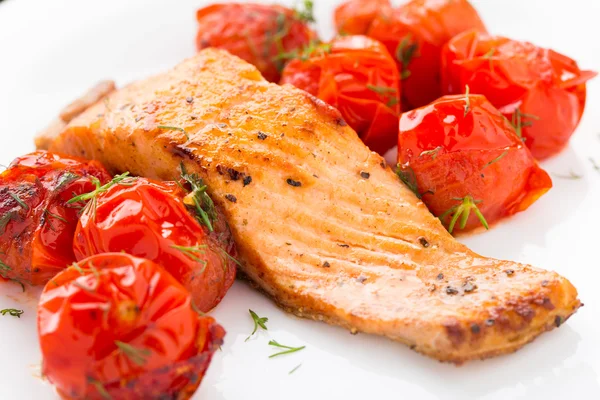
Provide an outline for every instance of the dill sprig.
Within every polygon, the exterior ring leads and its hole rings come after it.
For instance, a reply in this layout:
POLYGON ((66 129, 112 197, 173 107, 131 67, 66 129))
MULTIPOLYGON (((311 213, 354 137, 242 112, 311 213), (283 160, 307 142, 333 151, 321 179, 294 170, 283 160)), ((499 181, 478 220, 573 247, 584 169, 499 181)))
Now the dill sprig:
POLYGON ((513 126, 518 137, 524 140, 522 133, 523 128, 529 127, 533 126, 533 121, 525 121, 522 119, 538 120, 541 118, 537 115, 526 113, 522 113, 518 107, 512 115, 510 123, 513 126))
POLYGON ((0 217, 0 235, 4 233, 9 222, 13 219, 16 214, 17 213, 15 213, 11 211, 6 213, 0 217))
POLYGON ((88 377, 88 379, 87 380, 89 384, 93 385, 98 393, 103 399, 108 400, 112 400, 113 398, 112 397, 104 386, 100 381, 88 377))
POLYGON ((394 88, 382 86, 379 86, 367 84, 366 87, 370 90, 378 94, 383 96, 396 93, 398 91, 394 88))
POLYGON ((293 353, 304 349, 307 346, 293 347, 279 344, 276 340, 270 340, 268 344, 272 346, 280 348, 285 349, 285 350, 278 352, 269 356, 269 358, 273 358, 277 356, 293 353))
POLYGON ((554 173, 553 175, 561 179, 578 180, 582 178, 583 178, 583 176, 574 172, 573 170, 570 170, 568 175, 558 174, 554 173))
POLYGON ((299 369, 302 365, 303 364, 299 364, 287 373, 289 374, 287 375, 291 375, 292 374, 299 369))
POLYGON ((483 166, 481 170, 482 170, 491 165, 497 162, 502 159, 502 158, 508 154, 508 150, 505 150, 502 154, 490 161, 483 166))
POLYGON ((421 195, 418 190, 418 187, 414 170, 410 167, 403 169, 398 163, 396 173, 400 180, 421 200, 421 195))
POLYGON ((295 10, 295 15, 298 20, 309 23, 315 22, 314 13, 314 0, 304 0, 295 10))
POLYGON ((97 197, 102 193, 107 191, 116 184, 124 186, 132 185, 137 178, 129 176, 129 171, 116 176, 109 182, 103 185, 101 184, 100 180, 93 176, 89 176, 89 178, 96 187, 96 189, 88 193, 77 195, 70 199, 66 204, 72 204, 80 202, 87 202, 85 209, 90 210, 95 218, 97 203, 97 197))
POLYGON ((15 309, 13 308, 8 308, 10 309, 6 309, 0 310, 0 314, 4 316, 4 315, 8 314, 11 316, 18 317, 19 319, 24 312, 24 310, 15 309))
POLYGON ((461 203, 454 206, 438 217, 444 224, 444 220, 450 215, 453 215, 448 228, 448 232, 452 233, 459 218, 460 218, 460 223, 459 225, 460 229, 465 229, 471 210, 473 210, 481 223, 488 230, 489 226, 485 218, 477 206, 483 200, 474 200, 472 196, 468 195, 463 198, 454 198, 452 199, 461 203))
POLYGON ((59 178, 57 182, 57 185, 55 189, 56 191, 60 191, 62 189, 67 185, 75 180, 80 178, 80 176, 69 171, 65 171, 59 178))
POLYGON ((215 231, 212 224, 217 218, 217 213, 213 202, 207 192, 207 186, 197 174, 190 174, 187 172, 183 163, 180 164, 181 174, 181 178, 190 185, 191 189, 189 193, 184 199, 185 204, 194 208, 196 212, 196 217, 199 222, 207 227, 210 232, 215 231))
POLYGON ((299 50, 295 49, 289 52, 281 51, 274 57, 274 60, 286 60, 298 59, 304 62, 308 61, 311 57, 316 56, 322 56, 331 53, 332 46, 328 43, 323 43, 318 40, 311 40, 306 46, 299 50))
POLYGON ((189 138, 189 136, 185 129, 184 129, 180 127, 170 126, 166 126, 161 125, 157 126, 158 129, 179 131, 183 133, 186 137, 188 140, 189 138))
POLYGON ((403 37, 396 49, 396 58, 402 66, 401 73, 401 79, 403 80, 407 78, 412 74, 408 67, 413 58, 417 56, 418 44, 412 41, 412 37, 410 34, 403 37))
POLYGON ((144 348, 145 349, 135 347, 127 343, 121 341, 115 340, 115 344, 120 351, 126 356, 135 364, 140 366, 145 364, 148 358, 151 354, 151 350, 144 348))
POLYGON ((7 193, 26 211, 29 210, 29 207, 17 194, 10 192, 7 193))
POLYGON ((205 254, 206 252, 207 245, 199 245, 186 247, 186 246, 171 245, 171 247, 175 249, 180 251, 189 258, 199 263, 203 264, 202 269, 196 273, 198 275, 204 273, 207 266, 207 261, 199 257, 198 254, 205 254))
POLYGON ((249 309, 249 312, 253 320, 254 324, 254 328, 252 332, 244 341, 248 341, 257 331, 259 327, 265 330, 268 330, 266 324, 268 322, 268 318, 266 317, 260 317, 253 311, 249 309))

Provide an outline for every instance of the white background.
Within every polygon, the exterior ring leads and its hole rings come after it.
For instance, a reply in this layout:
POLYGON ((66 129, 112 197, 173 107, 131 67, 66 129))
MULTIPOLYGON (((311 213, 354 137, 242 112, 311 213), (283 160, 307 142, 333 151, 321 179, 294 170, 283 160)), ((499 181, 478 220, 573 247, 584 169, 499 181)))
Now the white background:
MULTIPOLYGON (((526 262, 560 272, 575 284, 585 305, 564 327, 544 335, 515 354, 457 367, 432 361, 386 339, 363 335, 353 336, 341 329, 288 316, 242 282, 237 282, 214 314, 228 331, 223 351, 218 353, 195 399, 215 400, 348 399, 489 399, 600 399, 600 272, 598 227, 600 223, 600 172, 593 169, 589 156, 600 162, 600 78, 590 83, 587 112, 568 150, 542 164, 551 174, 567 174, 572 171, 583 176, 580 180, 554 179, 554 188, 527 211, 482 234, 461 239, 482 254, 526 262), (244 343, 252 327, 248 307, 269 318, 269 332, 244 343), (305 351, 270 360, 269 336, 285 344, 308 346, 305 351), (290 376, 287 372, 301 363, 301 367, 290 376)), ((120 85, 167 69, 194 53, 195 10, 207 1, 193 0, 152 1, 146 0, 8 0, 0 3, 0 163, 7 164, 12 158, 33 150, 32 136, 53 118, 60 108, 97 81, 114 77, 120 85)), ((472 0, 492 32, 551 47, 576 59, 583 68, 600 70, 600 0, 472 0)), ((5 284, 0 287, 0 307, 24 308, 23 318, 0 317, 0 399, 56 399, 51 387, 35 377, 40 358, 35 328, 35 291, 20 295, 15 287, 5 284)), ((330 37, 333 1, 315 0, 319 29, 326 37, 330 37)))

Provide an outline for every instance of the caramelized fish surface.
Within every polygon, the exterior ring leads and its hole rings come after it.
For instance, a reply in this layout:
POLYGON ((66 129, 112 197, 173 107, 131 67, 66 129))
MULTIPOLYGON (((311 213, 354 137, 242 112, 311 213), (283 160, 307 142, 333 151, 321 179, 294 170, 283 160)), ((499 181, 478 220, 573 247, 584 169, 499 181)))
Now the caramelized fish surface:
POLYGON ((166 73, 130 85, 109 95, 70 122, 66 129, 51 142, 50 150, 101 160, 109 169, 160 179, 177 179, 181 163, 204 179, 215 202, 226 217, 238 246, 243 272, 282 307, 299 316, 316 319, 357 331, 387 336, 436 359, 458 363, 514 351, 545 331, 563 323, 580 305, 576 290, 569 281, 557 274, 526 265, 480 257, 455 240, 375 152, 368 150, 335 110, 297 88, 267 83, 254 67, 223 51, 207 49, 166 73))

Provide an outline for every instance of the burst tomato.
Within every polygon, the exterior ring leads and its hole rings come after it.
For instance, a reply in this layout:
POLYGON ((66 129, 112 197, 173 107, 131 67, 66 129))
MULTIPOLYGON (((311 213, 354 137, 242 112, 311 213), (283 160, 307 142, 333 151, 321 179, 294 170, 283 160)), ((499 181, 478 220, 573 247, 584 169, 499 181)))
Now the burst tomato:
POLYGON ((303 47, 316 39, 316 34, 308 27, 307 23, 313 21, 311 5, 300 11, 276 5, 247 4, 232 3, 211 5, 197 11, 197 20, 199 24, 199 29, 196 40, 197 50, 213 47, 224 49, 256 66, 265 78, 272 82, 278 82, 284 62, 283 55, 294 51, 303 47))
POLYGON ((365 35, 369 30, 371 24, 378 15, 386 15, 391 13, 391 5, 389 0, 350 0, 340 5, 335 9, 334 16, 335 25, 338 33, 342 35, 350 34, 355 35, 365 35))
MULTIPOLYGON (((209 311, 218 304, 232 284, 235 278, 236 268, 234 261, 235 247, 226 223, 222 217, 216 218, 216 211, 212 210, 209 222, 212 232, 207 228, 203 228, 195 218, 191 216, 184 203, 185 192, 174 182, 158 182, 143 178, 138 178, 112 186, 89 202, 82 215, 76 230, 73 245, 75 256, 79 260, 98 253, 123 251, 129 254, 151 260, 162 266, 190 291, 196 306, 203 312, 209 311)), ((198 182, 199 188, 203 184, 198 182)))
POLYGON ((153 262, 121 253, 109 253, 91 257, 62 271, 44 287, 38 308, 38 331, 43 358, 42 371, 49 381, 54 384, 64 399, 156 399, 161 398, 188 399, 199 385, 214 352, 222 342, 224 330, 209 317, 200 317, 193 309, 190 294, 168 273, 153 262))
POLYGON ((535 157, 539 159, 544 159, 558 152, 565 146, 580 120, 584 109, 586 94, 585 82, 595 76, 594 72, 580 70, 574 60, 548 49, 540 48, 530 43, 515 41, 507 38, 482 34, 470 31, 459 35, 448 42, 443 51, 442 86, 445 93, 460 93, 468 85, 473 93, 483 94, 512 121, 535 157))
POLYGON ((451 232, 458 227, 469 230, 482 223, 486 226, 504 217, 526 209, 552 186, 551 180, 546 172, 540 168, 507 119, 481 95, 458 95, 443 97, 427 106, 405 113, 401 116, 398 149, 399 176, 419 195, 434 215, 438 216, 451 232))
POLYGON ((72 241, 77 222, 79 209, 67 203, 73 196, 90 191, 95 187, 93 180, 97 179, 102 182, 110 180, 109 174, 98 162, 69 157, 42 151, 37 151, 14 160, 8 168, 0 176, 0 275, 5 278, 34 285, 43 284, 63 268, 75 260, 72 248, 72 241))
POLYGON ((443 45, 454 36, 469 29, 475 29, 484 33, 486 29, 476 10, 466 0, 413 0, 396 9, 390 14, 380 14, 373 22, 367 35, 382 42, 396 58, 402 79, 402 101, 403 109, 407 110, 425 105, 441 96, 440 83, 440 68, 441 62, 440 55, 443 45))
POLYGON ((306 91, 337 108, 347 122, 358 134, 367 146, 382 154, 395 145, 397 130, 399 106, 399 75, 393 59, 382 44, 365 36, 356 35, 336 38, 329 44, 325 44, 306 54, 289 62, 283 72, 281 83, 289 83, 306 91))

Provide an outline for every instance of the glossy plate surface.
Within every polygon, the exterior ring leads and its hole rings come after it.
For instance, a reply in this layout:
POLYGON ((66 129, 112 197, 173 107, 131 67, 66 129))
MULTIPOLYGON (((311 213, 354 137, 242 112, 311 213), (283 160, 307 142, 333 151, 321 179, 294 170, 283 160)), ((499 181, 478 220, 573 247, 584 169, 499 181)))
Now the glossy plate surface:
MULTIPOLYGON (((600 399, 600 211, 600 172, 589 159, 600 165, 600 78, 589 84, 587 111, 568 149, 542 165, 553 175, 554 188, 526 212, 494 227, 491 231, 459 239, 484 255, 520 261, 560 272, 575 284, 585 305, 566 325, 541 337, 515 354, 457 367, 432 361, 388 340, 364 335, 351 336, 346 330, 289 316, 243 282, 237 282, 213 315, 228 331, 222 351, 217 354, 195 399, 214 400, 396 399, 491 400, 520 399, 600 399), (303 351, 269 360, 269 338, 294 346, 307 345, 303 351), (253 327, 248 308, 269 319, 268 330, 245 342, 253 327), (580 179, 564 179, 572 173, 580 179)), ((102 0, 7 0, 0 2, 0 163, 4 164, 33 149, 32 137, 56 116, 61 107, 101 79, 114 78, 121 85, 170 68, 184 58, 194 54, 195 10, 209 1, 195 0, 102 0)), ((576 59, 582 68, 600 70, 600 2, 589 0, 558 1, 538 0, 472 0, 491 31, 558 50, 576 59)), ((39 378, 40 357, 35 326, 35 309, 38 293, 33 290, 22 295, 16 285, 0 284, 0 308, 14 307, 26 310, 21 319, 0 315, 0 399, 57 399, 53 389, 39 378)), ((315 0, 319 31, 327 38, 332 34, 331 13, 336 1, 315 0)))

